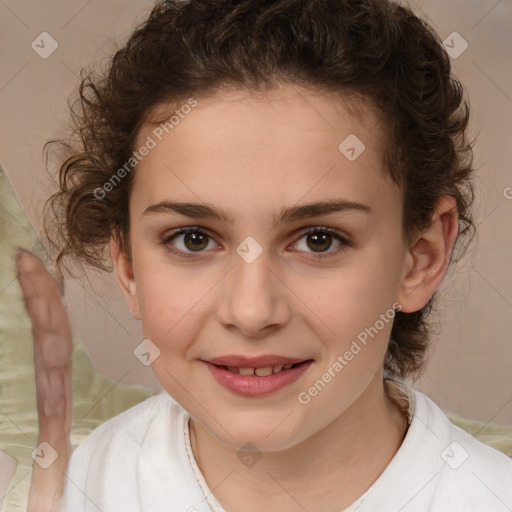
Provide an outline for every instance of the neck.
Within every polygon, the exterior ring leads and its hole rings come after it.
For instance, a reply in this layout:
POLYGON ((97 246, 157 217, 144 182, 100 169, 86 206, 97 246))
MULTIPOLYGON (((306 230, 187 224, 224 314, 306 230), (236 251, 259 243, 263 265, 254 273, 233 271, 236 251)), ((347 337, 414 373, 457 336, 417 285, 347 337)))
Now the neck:
POLYGON ((190 423, 192 449, 196 460, 209 487, 227 512, 243 510, 247 512, 260 511, 263 498, 267 509, 292 511, 315 510, 341 510, 349 506, 371 486, 387 466, 401 445, 407 429, 407 420, 401 408, 386 395, 382 380, 373 379, 363 393, 344 413, 318 433, 290 449, 280 452, 266 452, 254 466, 244 468, 237 458, 237 451, 217 441, 206 429, 191 418, 190 423))

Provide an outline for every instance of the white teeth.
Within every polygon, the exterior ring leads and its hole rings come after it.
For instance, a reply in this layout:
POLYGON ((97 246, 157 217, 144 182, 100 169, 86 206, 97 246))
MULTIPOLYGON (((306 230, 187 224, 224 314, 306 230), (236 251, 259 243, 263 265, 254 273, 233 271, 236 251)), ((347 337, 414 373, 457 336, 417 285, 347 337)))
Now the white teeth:
POLYGON ((258 376, 268 376, 272 374, 273 372, 273 367, 271 366, 267 366, 269 367, 257 368, 255 370, 255 374, 258 376))
POLYGON ((240 367, 227 366, 226 369, 233 373, 238 373, 241 375, 249 376, 256 375, 261 377, 265 376, 269 376, 274 373, 278 373, 283 370, 289 369, 294 365, 292 364, 282 365, 277 365, 258 368, 240 367))

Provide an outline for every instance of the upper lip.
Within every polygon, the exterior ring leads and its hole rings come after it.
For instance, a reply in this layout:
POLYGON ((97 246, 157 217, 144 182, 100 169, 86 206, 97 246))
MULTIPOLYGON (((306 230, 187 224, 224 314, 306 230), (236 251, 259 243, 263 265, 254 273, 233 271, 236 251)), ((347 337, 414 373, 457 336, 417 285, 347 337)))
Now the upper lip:
POLYGON ((276 355, 264 355, 256 357, 249 357, 241 355, 227 355, 206 360, 204 361, 221 366, 227 366, 247 368, 260 368, 277 365, 281 365, 294 364, 306 361, 309 359, 299 358, 294 358, 276 355))

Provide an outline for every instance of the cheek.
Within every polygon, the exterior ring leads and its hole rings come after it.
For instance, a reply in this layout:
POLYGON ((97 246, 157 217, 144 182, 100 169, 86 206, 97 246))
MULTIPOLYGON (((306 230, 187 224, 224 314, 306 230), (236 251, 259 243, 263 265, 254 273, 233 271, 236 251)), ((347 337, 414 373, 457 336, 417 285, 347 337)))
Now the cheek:
POLYGON ((205 321, 205 317, 213 308, 211 291, 218 279, 213 276, 203 273, 194 273, 189 269, 171 269, 148 262, 140 265, 140 271, 137 278, 137 293, 142 320, 143 336, 150 339, 160 349, 163 363, 176 365, 178 361, 175 356, 187 357, 189 349, 200 335, 201 328, 205 321))
POLYGON ((161 350, 168 340, 175 339, 180 324, 185 324, 187 319, 186 312, 191 309, 189 303, 193 298, 190 293, 185 292, 190 288, 184 288, 185 284, 178 279, 170 279, 165 272, 156 270, 154 266, 147 265, 138 276, 137 283, 137 295, 141 314, 144 337, 151 339, 161 350))
MULTIPOLYGON (((345 266, 333 271, 329 279, 323 280, 322 293, 310 294, 307 304, 313 314, 309 314, 318 338, 322 341, 328 357, 318 370, 325 371, 341 356, 343 371, 330 370, 337 376, 331 389, 346 386, 350 387, 377 372, 381 366, 385 354, 395 314, 393 307, 395 303, 400 273, 400 262, 390 249, 385 246, 381 246, 370 251, 362 251, 345 266)), ((305 283, 300 293, 305 294, 307 290, 305 283)))
MULTIPOLYGON (((356 335, 358 330, 374 323, 395 301, 398 273, 386 263, 384 259, 377 257, 362 256, 354 259, 354 263, 345 267, 332 271, 328 279, 324 279, 321 293, 309 294, 308 306, 325 324, 326 329, 332 334, 345 338, 356 335)), ((304 283, 301 294, 308 297, 307 290, 311 283, 304 283)))
POLYGON ((383 368, 383 362, 395 313, 393 307, 394 302, 393 289, 396 272, 385 263, 386 259, 375 257, 369 258, 363 257, 357 263, 336 273, 336 278, 329 282, 324 294, 315 296, 311 309, 320 312, 323 321, 322 332, 317 331, 318 338, 324 343, 325 356, 318 366, 316 373, 301 391, 299 402, 307 408, 309 418, 318 418, 313 421, 312 429, 321 427, 322 421, 326 422, 326 415, 332 420, 349 407, 383 368))
POLYGON ((186 280, 168 276, 161 272, 146 271, 141 277, 138 293, 140 299, 143 334, 144 338, 149 338, 159 351, 159 356, 151 363, 151 369, 164 389, 180 402, 186 404, 188 393, 195 392, 194 374, 190 373, 188 366, 192 347, 199 334, 201 322, 198 317, 201 311, 197 303, 201 295, 200 291, 190 286, 190 279, 186 280), (188 391, 184 393, 183 385, 188 391))

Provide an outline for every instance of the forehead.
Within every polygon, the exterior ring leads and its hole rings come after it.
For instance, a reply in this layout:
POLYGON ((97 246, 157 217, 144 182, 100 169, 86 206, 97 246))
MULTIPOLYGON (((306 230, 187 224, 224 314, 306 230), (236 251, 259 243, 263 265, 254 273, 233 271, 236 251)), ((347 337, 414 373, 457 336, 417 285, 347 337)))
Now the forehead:
POLYGON ((136 147, 141 147, 151 139, 153 148, 136 166, 134 189, 144 196, 146 203, 164 200, 171 192, 196 201, 200 198, 215 204, 215 198, 235 200, 233 193, 245 201, 248 209, 250 201, 256 197, 288 203, 296 202, 306 195, 312 200, 324 197, 327 191, 337 188, 354 201, 361 201, 358 197, 369 184, 384 186, 388 181, 384 172, 382 154, 383 150, 382 125, 377 112, 368 100, 354 95, 343 96, 287 85, 276 89, 257 93, 237 90, 223 91, 207 97, 194 99, 195 106, 183 108, 194 103, 185 100, 180 104, 162 104, 153 113, 152 119, 164 122, 144 124, 138 136, 136 147))
MULTIPOLYGON (((178 133, 185 137, 202 125, 217 129, 209 135, 213 139, 217 134, 219 138, 230 131, 230 126, 235 128, 236 135, 250 134, 256 144, 258 136, 261 140, 271 140, 275 131, 285 129, 292 135, 299 133, 304 137, 307 131, 319 136, 328 131, 337 132, 337 137, 342 135, 344 129, 352 127, 355 131, 371 133, 370 145, 377 146, 384 144, 384 125, 383 117, 370 98, 351 91, 344 92, 334 92, 290 84, 282 84, 265 90, 255 91, 226 87, 206 96, 185 98, 171 103, 162 103, 153 108, 147 115, 147 121, 139 132, 138 141, 139 146, 143 141, 145 136, 155 131, 160 134, 157 138, 163 138, 171 132, 178 133), (181 127, 186 124, 189 129, 181 127), (185 122, 186 118, 193 119, 185 122)), ((290 141, 297 140, 290 137, 290 141)))

